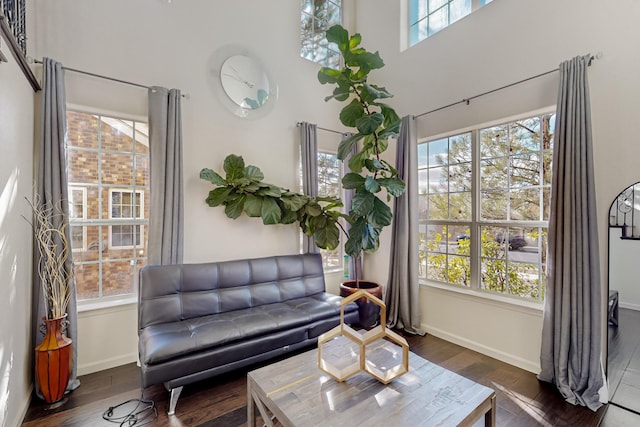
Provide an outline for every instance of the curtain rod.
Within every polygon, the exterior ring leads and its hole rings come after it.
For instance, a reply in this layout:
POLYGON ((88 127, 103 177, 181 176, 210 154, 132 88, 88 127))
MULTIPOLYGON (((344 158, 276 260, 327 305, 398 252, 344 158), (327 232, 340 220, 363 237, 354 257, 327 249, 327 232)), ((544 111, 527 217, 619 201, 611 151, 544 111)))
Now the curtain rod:
MULTIPOLYGON (((347 132, 342 132, 331 129, 326 128, 322 127, 316 125, 316 128, 320 130, 321 130, 338 134, 343 135, 347 134, 345 133, 347 132)), ((296 126, 299 127, 302 123, 303 122, 297 122, 296 126)))
MULTIPOLYGON (((492 90, 487 91, 461 100, 414 116, 414 118, 419 118, 426 115, 449 108, 456 105, 464 103, 469 106, 470 101, 477 98, 514 86, 525 82, 533 80, 538 78, 555 72, 559 70, 559 68, 556 68, 521 80, 496 88, 492 90)), ((598 52, 595 56, 591 56, 588 65, 589 67, 594 59, 600 59, 602 56, 602 52, 598 52)))
MULTIPOLYGON (((142 88, 149 89, 151 88, 149 86, 124 80, 119 79, 94 73, 73 68, 65 66, 61 66, 63 70, 69 71, 94 77, 112 81, 142 88)), ((33 62, 41 65, 44 61, 36 59, 28 58, 33 62)), ((181 98, 190 99, 190 94, 181 94, 181 98)))

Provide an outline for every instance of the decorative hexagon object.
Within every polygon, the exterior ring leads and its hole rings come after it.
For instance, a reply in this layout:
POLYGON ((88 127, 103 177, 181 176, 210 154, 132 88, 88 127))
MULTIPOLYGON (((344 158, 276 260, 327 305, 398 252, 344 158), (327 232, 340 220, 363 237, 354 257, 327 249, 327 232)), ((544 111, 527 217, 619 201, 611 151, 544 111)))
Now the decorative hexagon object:
POLYGON ((318 338, 318 368, 340 382, 362 371, 367 373, 382 383, 387 384, 402 375, 408 372, 408 358, 409 346, 405 339, 392 331, 386 328, 386 307, 383 301, 363 290, 359 290, 341 301, 340 324, 318 338), (357 331, 344 323, 344 306, 361 298, 365 298, 380 306, 380 325, 367 331, 357 331))
POLYGON ((364 371, 368 373, 382 383, 387 384, 396 378, 408 372, 408 357, 409 353, 408 346, 405 339, 389 329, 385 329, 385 336, 369 343, 365 345, 365 362, 364 371))

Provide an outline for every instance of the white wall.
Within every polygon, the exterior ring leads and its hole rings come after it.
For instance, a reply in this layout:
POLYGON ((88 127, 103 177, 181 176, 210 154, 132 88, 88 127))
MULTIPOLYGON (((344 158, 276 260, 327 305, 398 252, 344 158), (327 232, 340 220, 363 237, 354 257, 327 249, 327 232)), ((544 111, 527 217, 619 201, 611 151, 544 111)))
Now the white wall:
MULTIPOLYGON (((577 0, 555 1, 497 0, 410 49, 400 52, 401 16, 398 3, 381 0, 359 0, 357 6, 356 27, 363 37, 365 47, 378 49, 387 65, 379 74, 386 87, 396 95, 393 102, 399 113, 416 115, 555 68, 562 61, 578 55, 603 53, 602 58, 594 62, 589 72, 594 142, 594 158, 601 259, 601 277, 606 290, 607 236, 607 218, 609 204, 621 189, 639 180, 640 172, 637 163, 640 153, 635 126, 640 115, 640 57, 635 46, 640 34, 636 21, 640 13, 640 3, 632 0, 619 1, 604 14, 600 2, 577 0)), ((496 312, 495 307, 481 299, 451 297, 450 293, 426 287, 422 291, 423 325, 435 334, 457 336, 458 340, 487 353, 511 355, 524 359, 520 365, 528 369, 539 364, 539 337, 542 323, 541 316, 503 310, 496 312), (522 336, 530 338, 532 342, 523 342, 522 336)), ((419 135, 426 137, 522 113, 555 104, 558 83, 557 74, 553 74, 473 101, 469 106, 461 105, 418 119, 419 135)), ((375 265, 374 273, 379 281, 386 281, 388 254, 381 250, 368 265, 375 265)))
MULTIPOLYGON (((221 171, 224 158, 231 153, 242 155, 246 162, 261 167, 267 182, 295 189, 299 181, 298 121, 308 121, 327 128, 340 130, 336 104, 323 102, 332 89, 318 84, 316 76, 319 66, 299 57, 299 1, 226 0, 222 1, 197 0, 181 1, 140 0, 136 1, 32 0, 36 34, 32 55, 36 58, 51 57, 70 67, 144 84, 178 88, 191 97, 183 102, 185 233, 185 262, 200 262, 295 253, 299 252, 299 233, 295 225, 263 226, 260 220, 243 217, 235 221, 228 219, 221 208, 209 208, 204 201, 212 185, 198 178, 200 170, 206 166, 221 171), (273 110, 265 117, 253 120, 240 119, 226 110, 215 92, 210 64, 217 50, 230 45, 245 47, 259 57, 279 85, 279 97, 273 110)), ((79 373, 85 373, 135 359, 137 348, 129 333, 121 340, 117 331, 135 331, 135 304, 118 313, 81 313, 79 321, 79 373)), ((66 72, 67 98, 69 103, 146 116, 146 90, 66 72)), ((339 275, 327 276, 328 289, 336 292, 339 275)))
POLYGON ((32 373, 31 320, 32 248, 31 227, 23 217, 31 219, 31 212, 24 197, 32 198, 34 147, 33 143, 34 125, 34 94, 33 90, 3 41, 2 50, 10 62, 0 64, 0 154, 0 230, 0 270, 2 297, 0 301, 0 376, 0 426, 15 426, 20 424, 28 406, 32 387, 32 373))

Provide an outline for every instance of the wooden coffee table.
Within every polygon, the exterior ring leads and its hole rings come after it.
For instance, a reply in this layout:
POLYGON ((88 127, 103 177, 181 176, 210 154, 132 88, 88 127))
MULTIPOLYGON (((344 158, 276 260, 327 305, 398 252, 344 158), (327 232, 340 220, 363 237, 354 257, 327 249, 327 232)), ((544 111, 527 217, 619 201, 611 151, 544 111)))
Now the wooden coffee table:
POLYGON ((377 426, 470 426, 484 416, 486 426, 495 426, 495 391, 430 362, 412 353, 409 354, 409 372, 386 385, 362 372, 340 383, 318 369, 317 348, 248 373, 247 427, 255 426, 256 406, 266 426, 377 426))

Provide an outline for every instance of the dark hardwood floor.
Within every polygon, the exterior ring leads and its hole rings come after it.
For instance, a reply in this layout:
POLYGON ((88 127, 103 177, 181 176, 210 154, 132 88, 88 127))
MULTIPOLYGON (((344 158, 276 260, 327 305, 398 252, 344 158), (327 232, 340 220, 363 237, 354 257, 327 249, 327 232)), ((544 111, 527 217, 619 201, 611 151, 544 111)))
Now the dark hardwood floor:
MULTIPOLYGON (((431 336, 407 338, 413 352, 435 363, 494 389, 497 395, 497 426, 598 426, 604 417, 606 406, 595 412, 566 403, 553 386, 539 382, 533 374, 470 350, 431 336)), ((170 417, 166 415, 169 395, 162 386, 148 387, 144 393, 144 398, 154 400, 158 413, 157 419, 147 425, 180 427, 222 427, 246 425, 246 370, 235 372, 185 387, 178 402, 175 416, 170 417)), ((68 396, 65 404, 57 409, 47 410, 42 402, 34 398, 22 426, 61 426, 78 427, 118 425, 102 420, 102 415, 108 408, 131 399, 140 398, 140 382, 138 369, 134 363, 80 377, 82 385, 68 396)), ((114 415, 123 415, 122 408, 114 409, 114 415)), ((134 409, 132 405, 126 405, 128 410, 134 409)))

